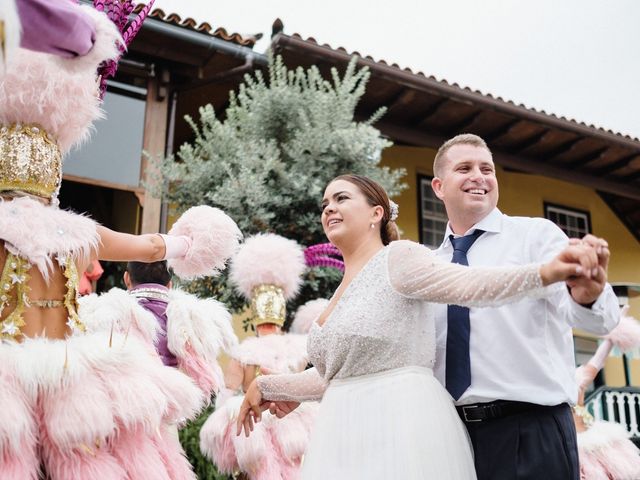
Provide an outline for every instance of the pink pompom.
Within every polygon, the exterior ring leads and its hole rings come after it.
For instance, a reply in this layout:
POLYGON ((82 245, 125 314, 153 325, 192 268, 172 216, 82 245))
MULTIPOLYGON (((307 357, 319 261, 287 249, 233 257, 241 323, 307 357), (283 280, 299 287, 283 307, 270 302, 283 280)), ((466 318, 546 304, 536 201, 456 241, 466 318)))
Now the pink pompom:
POLYGON ((246 240, 232 261, 230 276, 231 280, 241 294, 247 299, 251 298, 253 289, 257 286, 265 284, 275 285, 283 289, 285 299, 291 299, 297 292, 302 281, 301 276, 305 268, 305 263, 303 251, 300 245, 296 242, 274 234, 258 234, 246 240))
POLYGON ((624 352, 640 346, 640 323, 634 318, 626 314, 629 308, 625 307, 621 312, 621 316, 620 321, 617 327, 608 334, 605 338, 610 340, 610 341, 624 352))
POLYGON ((236 251, 242 235, 235 222, 220 209, 207 206, 197 206, 189 209, 177 220, 169 232, 170 235, 184 235, 190 238, 193 243, 184 258, 172 259, 168 260, 169 265, 177 276, 183 279, 191 279, 200 277, 217 275, 224 269, 227 261, 236 251))
POLYGON ((307 302, 303 305, 299 307, 296 313, 290 329, 291 332, 297 334, 307 334, 313 324, 326 309, 330 301, 326 299, 316 299, 307 302))

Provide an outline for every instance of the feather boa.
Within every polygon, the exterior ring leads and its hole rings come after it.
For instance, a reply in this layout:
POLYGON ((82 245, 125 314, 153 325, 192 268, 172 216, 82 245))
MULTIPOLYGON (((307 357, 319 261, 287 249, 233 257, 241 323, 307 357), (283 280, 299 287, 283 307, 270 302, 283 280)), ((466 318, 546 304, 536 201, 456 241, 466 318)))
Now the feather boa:
POLYGON ((265 368, 271 373, 291 373, 303 370, 308 362, 308 357, 306 345, 307 337, 303 335, 291 334, 281 335, 270 335, 262 337, 251 337, 246 339, 239 345, 231 351, 230 355, 244 365, 258 365, 265 368))
POLYGON ((99 238, 96 228, 96 222, 86 217, 51 206, 46 206, 36 200, 26 197, 22 197, 6 201, 0 199, 0 239, 5 241, 6 248, 12 253, 24 258, 37 267, 45 279, 49 278, 55 256, 63 258, 69 256, 76 262, 87 262, 93 250, 97 249, 99 238))
POLYGON ((26 123, 40 125, 57 143, 64 155, 72 146, 82 143, 88 138, 93 121, 103 117, 98 96, 96 81, 96 73, 98 66, 104 61, 118 56, 118 45, 121 41, 120 34, 115 26, 106 15, 84 6, 85 13, 94 19, 96 27, 95 45, 87 55, 71 59, 64 59, 48 54, 17 48, 7 63, 4 76, 0 80, 0 124, 26 123))

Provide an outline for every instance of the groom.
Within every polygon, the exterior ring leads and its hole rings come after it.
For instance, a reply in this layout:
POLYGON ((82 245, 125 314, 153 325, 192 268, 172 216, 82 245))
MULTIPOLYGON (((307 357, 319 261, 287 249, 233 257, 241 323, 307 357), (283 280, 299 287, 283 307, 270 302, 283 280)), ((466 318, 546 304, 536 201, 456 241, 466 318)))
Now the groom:
MULTIPOLYGON (((437 349, 436 374, 454 398, 460 416, 468 430, 474 449, 478 480, 579 480, 579 472, 576 436, 570 406, 576 402, 577 388, 574 379, 574 358, 572 326, 600 335, 605 334, 616 326, 618 319, 618 301, 606 281, 609 252, 605 241, 590 235, 581 240, 596 248, 601 266, 587 277, 551 289, 543 299, 525 298, 515 303, 496 308, 466 308, 442 305, 436 306, 437 349)), ((432 186, 436 196, 444 202, 449 220, 444 241, 436 252, 442 260, 478 266, 504 266, 548 261, 569 242, 565 234, 550 221, 539 218, 510 217, 497 210, 498 186, 491 151, 480 137, 468 133, 451 138, 441 146, 435 157, 432 186)))

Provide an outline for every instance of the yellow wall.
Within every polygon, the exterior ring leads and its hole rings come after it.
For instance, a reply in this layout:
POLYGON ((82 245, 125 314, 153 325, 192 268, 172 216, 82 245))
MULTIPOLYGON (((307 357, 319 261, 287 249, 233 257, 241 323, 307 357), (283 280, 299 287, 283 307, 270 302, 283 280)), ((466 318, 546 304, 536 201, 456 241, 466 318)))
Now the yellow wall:
MULTIPOLYGON (((564 181, 536 175, 508 172, 498 166, 497 175, 500 188, 500 197, 498 206, 505 214, 523 216, 544 216, 544 201, 590 212, 592 233, 607 240, 612 254, 609 270, 609 281, 614 282, 629 282, 640 283, 640 244, 593 189, 564 181)), ((395 146, 384 150, 382 164, 393 168, 404 167, 408 172, 404 180, 410 187, 395 199, 401 209, 397 225, 402 231, 403 237, 418 241, 419 235, 417 175, 432 176, 432 164, 436 150, 425 148, 395 146)), ((624 385, 624 373, 621 358, 608 358, 605 370, 606 382, 612 386, 624 385)), ((632 384, 640 385, 640 360, 630 360, 632 384)), ((631 314, 640 319, 640 298, 631 299, 631 314)))

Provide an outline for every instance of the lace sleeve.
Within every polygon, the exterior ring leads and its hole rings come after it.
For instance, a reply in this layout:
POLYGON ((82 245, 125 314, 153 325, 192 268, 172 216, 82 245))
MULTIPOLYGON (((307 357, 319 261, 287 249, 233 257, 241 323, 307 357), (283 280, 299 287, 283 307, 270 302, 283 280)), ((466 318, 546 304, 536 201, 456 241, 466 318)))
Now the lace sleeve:
POLYGON ((510 267, 469 267, 444 262, 436 257, 434 253, 425 246, 409 241, 397 241, 390 245, 388 268, 391 285, 397 292, 405 296, 437 303, 454 304, 471 307, 496 306, 513 302, 524 297, 544 297, 547 291, 543 286, 539 271, 540 266, 536 264, 510 267))
POLYGON ((320 400, 322 397, 327 387, 327 382, 320 376, 315 367, 302 372, 293 374, 269 375, 260 376, 257 380, 258 386, 262 395, 263 399, 277 401, 295 401, 299 402, 320 400))

